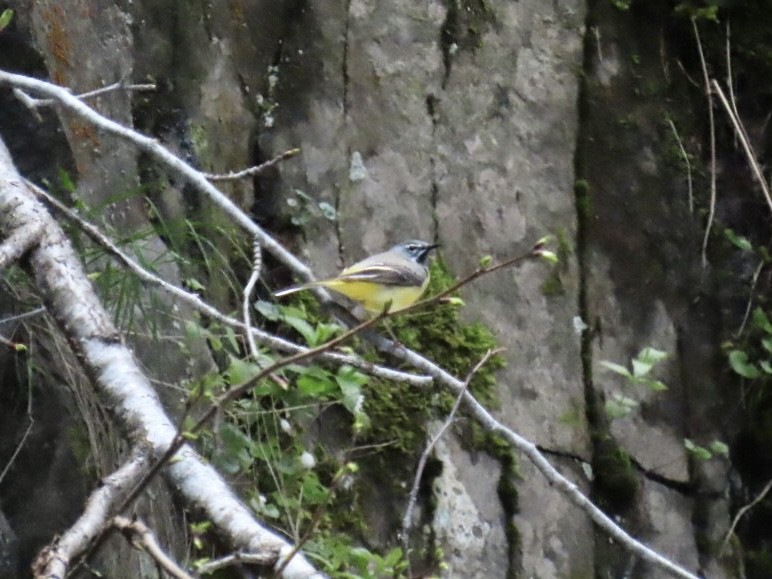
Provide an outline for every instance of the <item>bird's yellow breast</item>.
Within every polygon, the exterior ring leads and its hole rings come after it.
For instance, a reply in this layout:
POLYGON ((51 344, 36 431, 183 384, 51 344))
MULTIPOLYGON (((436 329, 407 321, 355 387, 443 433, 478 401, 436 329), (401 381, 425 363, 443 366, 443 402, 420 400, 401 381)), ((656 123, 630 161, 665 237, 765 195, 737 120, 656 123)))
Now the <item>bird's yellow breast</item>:
POLYGON ((380 314, 385 308, 387 303, 391 302, 389 312, 395 312, 407 308, 418 300, 425 290, 428 283, 428 277, 422 286, 402 286, 386 285, 365 281, 347 281, 335 279, 329 280, 323 284, 330 289, 336 291, 361 304, 369 313, 380 314))

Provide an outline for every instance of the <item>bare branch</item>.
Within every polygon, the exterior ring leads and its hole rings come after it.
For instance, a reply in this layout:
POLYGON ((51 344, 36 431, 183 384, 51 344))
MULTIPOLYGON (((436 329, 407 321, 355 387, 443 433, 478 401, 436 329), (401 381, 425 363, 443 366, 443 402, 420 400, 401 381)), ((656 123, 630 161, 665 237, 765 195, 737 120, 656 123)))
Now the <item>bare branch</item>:
POLYGON ((268 169, 285 160, 294 157, 300 153, 302 149, 294 148, 286 151, 263 163, 238 172, 232 172, 225 174, 219 174, 203 173, 204 177, 213 182, 220 181, 229 181, 249 178, 262 173, 268 169))
POLYGON ((720 101, 725 109, 745 154, 757 182, 761 188, 770 211, 772 211, 772 196, 769 189, 760 166, 757 160, 743 126, 739 118, 735 112, 735 108, 728 100, 718 82, 714 79, 711 85, 718 96, 720 101))
MULTIPOLYGON (((85 100, 97 97, 111 92, 122 91, 130 91, 141 92, 156 91, 158 87, 154 84, 126 84, 123 80, 101 88, 75 95, 78 99, 85 100)), ((26 107, 32 110, 44 107, 49 107, 57 103, 54 99, 37 99, 30 96, 20 89, 14 89, 13 93, 26 107)))
MULTIPOLYGON (((252 272, 243 292, 243 303, 242 307, 243 313, 243 319, 245 328, 251 328, 252 326, 250 313, 252 308, 252 301, 251 297, 256 284, 259 279, 262 263, 262 259, 259 239, 256 236, 253 240, 253 265, 252 272)), ((251 330, 245 332, 250 353, 252 357, 256 362, 259 358, 259 353, 251 330)))
POLYGON ((193 577, 184 571, 172 558, 167 555, 159 545, 153 533, 142 521, 134 520, 121 516, 117 516, 111 521, 112 526, 121 531, 130 541, 132 545, 148 553, 165 572, 177 579, 193 579, 193 577))
POLYGON ((5 318, 0 319, 0 325, 8 323, 12 323, 22 321, 29 318, 34 317, 46 312, 46 307, 39 307, 30 311, 19 314, 5 318))
POLYGON ((754 300, 754 295, 757 283, 765 264, 765 260, 761 260, 756 268, 752 277, 747 306, 741 323, 735 334, 735 337, 739 338, 742 334, 750 317, 754 300))
POLYGON ((699 57, 703 75, 703 88, 706 95, 708 107, 710 150, 710 191, 709 212, 702 247, 702 259, 703 267, 707 266, 707 247, 711 230, 715 215, 716 195, 716 181, 717 177, 716 170, 716 146, 715 125, 713 109, 713 101, 709 75, 697 24, 696 19, 693 17, 691 21, 697 45, 699 57))
POLYGON ((688 202, 690 215, 693 215, 694 209, 693 187, 692 176, 692 168, 689 156, 681 140, 676 127, 672 119, 668 115, 667 121, 672 131, 678 145, 683 160, 687 169, 688 202))
POLYGON ((35 421, 30 413, 28 414, 29 423, 22 437, 11 456, 0 473, 0 484, 1 484, 14 462, 25 443, 30 433, 35 421))
POLYGON ((92 492, 88 499, 83 513, 78 519, 57 541, 41 550, 32 565, 35 579, 51 579, 64 577, 68 570, 70 563, 74 558, 83 553, 92 542, 104 529, 110 516, 115 512, 115 505, 149 468, 147 449, 141 449, 134 452, 130 458, 118 469, 101 481, 97 489, 92 492))
POLYGON ((420 457, 409 496, 407 506, 402 520, 401 537, 403 544, 404 556, 408 559, 409 547, 409 534, 412 523, 412 515, 417 499, 421 481, 426 464, 437 443, 451 425, 463 399, 463 395, 467 392, 473 377, 492 356, 499 353, 501 349, 488 350, 481 360, 471 370, 464 381, 463 387, 446 419, 437 432, 431 439, 420 457))
POLYGON ((209 562, 199 567, 198 571, 200 575, 206 575, 211 574, 221 569, 240 564, 251 564, 266 567, 274 564, 278 555, 255 554, 238 552, 209 562))
MULTIPOLYGON (((18 260, 40 241, 42 234, 42 221, 36 220, 28 223, 19 224, 12 232, 10 232, 0 244, 0 269, 7 268, 18 260)), ((14 202, 9 200, 11 205, 14 202)), ((11 183, 9 187, 14 187, 11 183)))
POLYGON ((746 513, 765 498, 772 488, 772 479, 770 479, 756 497, 750 502, 739 509, 730 526, 722 542, 719 552, 719 558, 723 555, 729 541, 741 519, 746 513))

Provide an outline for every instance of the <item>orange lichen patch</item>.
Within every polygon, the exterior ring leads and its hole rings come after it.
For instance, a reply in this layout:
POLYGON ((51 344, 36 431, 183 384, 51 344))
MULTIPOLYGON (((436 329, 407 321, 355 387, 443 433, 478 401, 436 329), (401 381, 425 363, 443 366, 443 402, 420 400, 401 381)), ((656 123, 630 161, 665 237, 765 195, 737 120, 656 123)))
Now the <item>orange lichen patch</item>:
POLYGON ((48 47, 49 53, 53 55, 59 65, 70 67, 71 63, 70 56, 72 52, 72 47, 65 29, 62 23, 64 20, 64 12, 61 6, 55 6, 50 10, 46 10, 42 12, 42 18, 49 23, 48 47))
POLYGON ((240 24, 245 24, 245 14, 244 5, 242 0, 230 0, 228 4, 230 13, 236 21, 240 24))
POLYGON ((80 144, 97 148, 100 144, 96 131, 92 125, 75 120, 70 125, 70 127, 72 134, 80 144))

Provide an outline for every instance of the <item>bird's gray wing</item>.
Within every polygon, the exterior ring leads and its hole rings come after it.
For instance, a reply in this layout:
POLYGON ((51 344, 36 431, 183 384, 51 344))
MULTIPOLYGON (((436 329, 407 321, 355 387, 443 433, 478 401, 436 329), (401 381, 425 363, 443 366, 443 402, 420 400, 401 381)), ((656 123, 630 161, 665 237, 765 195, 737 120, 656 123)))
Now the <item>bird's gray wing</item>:
POLYGON ((352 267, 353 271, 344 270, 337 279, 344 281, 370 281, 385 285, 415 287, 423 285, 427 275, 426 269, 413 263, 394 265, 387 265, 383 263, 371 263, 361 267, 364 264, 358 264, 352 267))

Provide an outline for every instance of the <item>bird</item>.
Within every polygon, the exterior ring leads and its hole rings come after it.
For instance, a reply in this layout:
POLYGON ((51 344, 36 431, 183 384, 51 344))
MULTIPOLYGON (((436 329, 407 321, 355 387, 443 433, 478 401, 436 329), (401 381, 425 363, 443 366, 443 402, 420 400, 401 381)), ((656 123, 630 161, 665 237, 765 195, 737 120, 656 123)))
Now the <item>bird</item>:
POLYGON ((419 299, 427 287, 430 277, 427 261, 429 253, 440 245, 418 240, 408 240, 394 246, 386 251, 368 257, 346 268, 334 277, 302 284, 283 289, 274 294, 277 298, 315 287, 324 287, 339 293, 361 304, 370 315, 382 314, 388 306, 388 312, 396 312, 407 308, 419 299))

